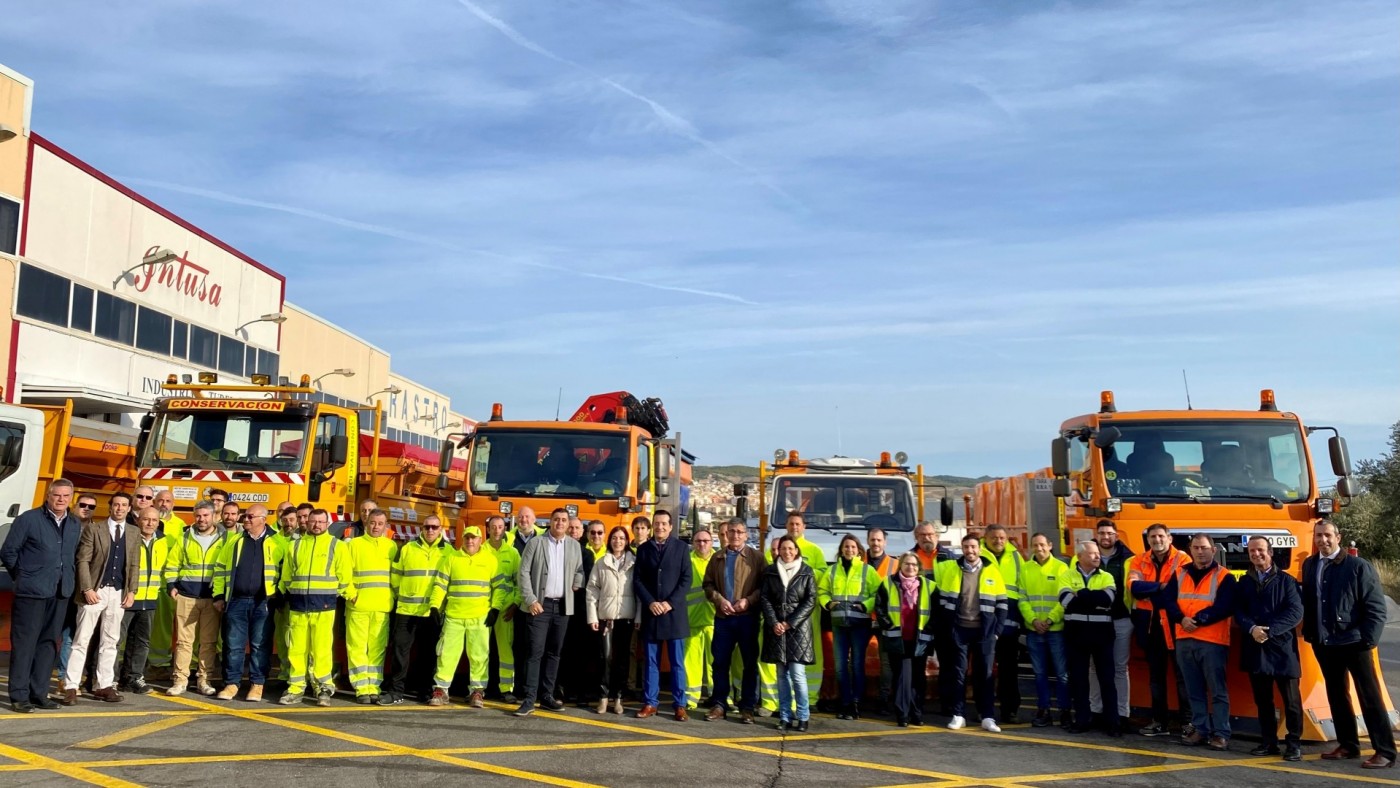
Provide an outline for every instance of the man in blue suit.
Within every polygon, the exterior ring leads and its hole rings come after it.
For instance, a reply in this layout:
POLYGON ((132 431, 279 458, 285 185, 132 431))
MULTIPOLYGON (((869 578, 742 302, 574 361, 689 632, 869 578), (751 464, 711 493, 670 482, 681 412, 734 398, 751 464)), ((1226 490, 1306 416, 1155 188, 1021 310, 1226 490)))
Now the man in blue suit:
POLYGON ((36 707, 49 710, 58 709, 60 705, 49 697, 50 680, 68 599, 74 594, 76 556, 80 533, 80 522, 68 511, 74 489, 72 481, 57 479, 49 485, 44 505, 21 514, 14 522, 0 550, 0 561, 14 582, 15 590, 12 610, 9 696, 14 712, 32 713, 36 707))
POLYGON ((638 546, 632 586, 642 615, 639 636, 645 645, 646 664, 643 683, 643 708, 635 715, 640 719, 655 716, 659 700, 659 672, 660 650, 664 645, 668 653, 675 720, 682 721, 689 719, 686 709, 686 678, 684 666, 683 641, 690 633, 687 601, 692 579, 692 567, 688 547, 672 535, 671 515, 663 510, 657 510, 653 516, 653 538, 638 546))

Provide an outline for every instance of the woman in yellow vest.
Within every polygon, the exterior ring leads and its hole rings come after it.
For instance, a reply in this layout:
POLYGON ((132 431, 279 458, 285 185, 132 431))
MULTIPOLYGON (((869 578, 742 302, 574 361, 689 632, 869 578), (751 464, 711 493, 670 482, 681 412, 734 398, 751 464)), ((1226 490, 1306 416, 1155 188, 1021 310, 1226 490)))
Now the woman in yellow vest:
POLYGON ((923 718, 927 659, 934 637, 933 605, 935 600, 935 585, 922 575, 922 565, 917 555, 911 552, 899 557, 897 574, 879 585, 875 602, 875 614, 883 648, 889 657, 896 722, 899 727, 922 726, 923 718))
POLYGON ((871 637, 871 616, 881 578, 863 561, 864 549, 855 535, 843 535, 838 547, 837 561, 819 576, 818 603, 830 613, 833 635, 833 647, 841 706, 837 719, 855 720, 859 718, 859 702, 864 696, 866 678, 865 671, 866 653, 871 637))

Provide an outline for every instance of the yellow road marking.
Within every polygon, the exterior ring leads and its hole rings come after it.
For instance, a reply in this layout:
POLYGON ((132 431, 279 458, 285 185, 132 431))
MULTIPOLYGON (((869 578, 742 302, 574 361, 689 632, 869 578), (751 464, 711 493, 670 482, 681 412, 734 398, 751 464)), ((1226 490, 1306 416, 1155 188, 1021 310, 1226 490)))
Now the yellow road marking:
POLYGON ((996 740, 1008 740, 1055 746, 1151 757, 1158 757, 1193 762, 1219 763, 1220 759, 1172 752, 1149 750, 1103 744, 1096 741, 1062 740, 1002 733, 998 734, 977 730, 947 731, 952 735, 971 736, 996 740))
POLYGON ((192 720, 193 716, 166 717, 146 724, 124 729, 116 732, 72 745, 71 748, 82 749, 98 749, 132 740, 150 734, 176 727, 192 720))
POLYGON ((138 784, 105 775, 74 765, 26 751, 0 742, 0 754, 19 762, 77 780, 106 788, 141 788, 138 784))
POLYGON ((121 718, 151 716, 163 716, 186 717, 206 716, 209 712, 197 711, 154 711, 117 711, 95 712, 62 712, 55 714, 8 714, 0 717, 0 722, 28 722, 41 721, 50 722, 57 720, 88 718, 121 718))
POLYGON ((259 721, 264 723, 362 745, 395 754, 409 755, 441 763, 468 768, 493 774, 561 786, 565 788, 601 788, 593 784, 481 762, 440 754, 435 752, 376 740, 340 731, 331 730, 255 712, 221 707, 182 697, 166 697, 161 699, 196 708, 201 708, 244 719, 259 721))
POLYGON ((1241 763, 1235 765, 1248 766, 1252 768, 1274 771, 1348 780, 1356 782, 1374 783, 1392 785, 1400 785, 1400 780, 1388 779, 1361 774, 1351 774, 1327 772, 1271 763, 1241 763))

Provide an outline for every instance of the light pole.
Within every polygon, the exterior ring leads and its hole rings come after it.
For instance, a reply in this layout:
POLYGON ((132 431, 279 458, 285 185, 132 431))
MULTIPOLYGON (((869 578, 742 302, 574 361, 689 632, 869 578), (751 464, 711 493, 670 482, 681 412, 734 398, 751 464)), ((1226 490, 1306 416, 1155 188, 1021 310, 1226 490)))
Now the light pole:
POLYGON ((282 313, 269 313, 244 323, 235 330, 235 333, 241 333, 246 338, 247 334, 245 330, 248 326, 259 323, 268 322, 278 324, 282 324, 287 320, 287 316, 282 313))
POLYGON ((366 399, 371 400, 378 395, 386 393, 395 396, 402 393, 402 389, 396 385, 391 384, 387 387, 367 395, 366 399))
POLYGON ((158 265, 177 259, 178 255, 173 251, 167 248, 160 248, 142 257, 141 262, 134 265, 120 273, 113 281, 112 285, 114 289, 133 272, 142 267, 158 265))
POLYGON ((320 381, 324 378, 330 376, 337 376, 352 377, 356 374, 353 369, 345 368, 337 368, 321 375, 315 378, 311 383, 318 388, 321 388, 320 381))

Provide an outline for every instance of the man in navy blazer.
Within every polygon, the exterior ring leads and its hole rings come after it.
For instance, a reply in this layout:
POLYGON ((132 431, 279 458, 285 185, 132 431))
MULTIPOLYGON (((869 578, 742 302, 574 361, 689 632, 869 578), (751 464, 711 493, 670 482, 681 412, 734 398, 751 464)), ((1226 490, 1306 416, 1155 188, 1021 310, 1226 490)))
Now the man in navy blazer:
POLYGON ((638 546, 633 581, 634 592, 641 610, 640 638, 645 645, 646 661, 643 684, 643 707, 637 714, 638 719, 656 715, 659 698, 659 672, 660 648, 665 644, 670 665, 671 687, 675 719, 684 722, 688 717, 686 709, 686 679, 683 655, 683 642, 690 634, 687 601, 691 585, 692 567, 687 546, 672 535, 671 515, 664 510, 657 510, 653 517, 653 538, 638 546))
POLYGON ((74 594, 76 555, 81 531, 79 520, 68 511, 75 487, 71 481, 59 479, 49 484, 44 505, 21 514, 14 522, 0 550, 0 561, 14 582, 15 590, 12 610, 9 696, 13 711, 30 714, 37 708, 52 710, 60 705, 49 697, 50 678, 57 653, 57 642, 61 631, 68 600, 74 594))

